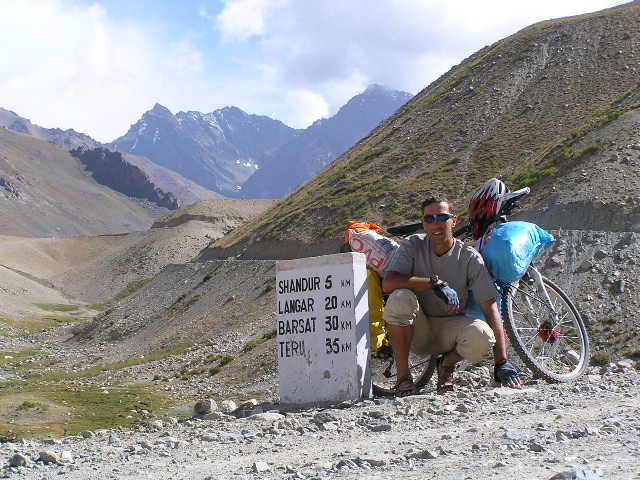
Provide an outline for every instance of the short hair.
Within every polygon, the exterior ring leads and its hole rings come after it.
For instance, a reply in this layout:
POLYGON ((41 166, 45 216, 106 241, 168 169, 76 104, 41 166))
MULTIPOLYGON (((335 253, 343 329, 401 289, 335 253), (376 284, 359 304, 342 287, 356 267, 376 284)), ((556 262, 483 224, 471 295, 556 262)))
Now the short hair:
POLYGON ((450 212, 453 212, 453 206, 452 202, 447 199, 446 197, 437 195, 429 195, 424 200, 421 205, 421 215, 424 211, 424 208, 429 205, 433 203, 447 203, 450 212))

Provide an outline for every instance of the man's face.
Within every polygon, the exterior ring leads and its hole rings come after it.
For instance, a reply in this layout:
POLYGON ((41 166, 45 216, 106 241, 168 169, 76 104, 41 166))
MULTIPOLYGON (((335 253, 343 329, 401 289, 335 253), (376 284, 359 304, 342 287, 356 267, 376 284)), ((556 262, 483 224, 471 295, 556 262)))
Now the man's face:
MULTIPOLYGON (((428 236, 435 242, 440 243, 450 243, 453 239, 453 229, 457 221, 457 217, 455 216, 444 222, 435 221, 431 223, 426 222, 422 218, 423 227, 428 236)), ((435 215, 443 213, 452 213, 447 202, 439 202, 437 203, 432 203, 426 206, 423 211, 423 215, 435 215)))

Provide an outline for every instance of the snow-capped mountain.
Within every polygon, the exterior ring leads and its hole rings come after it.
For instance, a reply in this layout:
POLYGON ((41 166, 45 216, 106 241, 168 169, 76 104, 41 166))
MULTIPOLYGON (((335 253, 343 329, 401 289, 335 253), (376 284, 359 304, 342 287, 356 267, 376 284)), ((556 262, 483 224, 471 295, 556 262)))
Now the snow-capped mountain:
POLYGON ((298 131, 266 116, 251 115, 235 107, 227 107, 205 114, 196 111, 180 112, 174 115, 164 106, 157 104, 152 109, 143 114, 142 118, 131 127, 126 135, 115 140, 112 144, 119 151, 146 156, 158 164, 171 169, 193 180, 210 189, 227 195, 236 193, 241 185, 254 173, 263 158, 297 136, 298 131))
POLYGON ((243 186, 241 195, 245 198, 280 198, 324 168, 355 143, 366 135, 383 120, 389 116, 413 96, 409 93, 390 89, 377 85, 371 85, 362 93, 352 98, 333 116, 327 119, 318 120, 281 148, 266 156, 259 169, 243 186))
POLYGON ((373 85, 361 94, 354 97, 331 118, 319 120, 305 130, 296 130, 268 117, 248 114, 237 107, 227 107, 205 114, 194 111, 173 113, 158 103, 128 130, 126 134, 110 144, 119 151, 146 156, 156 163, 173 170, 210 189, 228 196, 248 198, 277 198, 284 195, 328 164, 408 100, 411 94, 373 85))

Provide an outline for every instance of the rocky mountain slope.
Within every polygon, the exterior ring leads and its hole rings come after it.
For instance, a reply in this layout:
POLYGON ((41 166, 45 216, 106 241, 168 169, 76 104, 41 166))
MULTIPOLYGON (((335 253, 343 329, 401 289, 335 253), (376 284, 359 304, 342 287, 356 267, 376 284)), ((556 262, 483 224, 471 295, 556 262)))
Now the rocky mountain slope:
POLYGON ((25 134, 16 133, 5 129, 0 129, 0 230, 3 235, 34 236, 44 236, 95 235, 147 229, 153 221, 149 211, 127 197, 97 183, 87 175, 81 163, 59 147, 25 134))
POLYGON ((165 192, 169 192, 175 196, 181 206, 186 206, 194 204, 201 201, 226 198, 220 194, 207 189, 195 182, 186 178, 174 171, 156 164, 146 157, 127 153, 123 153, 122 156, 126 162, 139 168, 156 187, 165 192))
POLYGON ((335 160, 341 154, 409 100, 412 96, 408 93, 390 89, 377 85, 371 85, 362 93, 352 98, 332 117, 319 120, 306 129, 300 132, 298 136, 272 153, 266 156, 258 169, 242 187, 241 194, 243 198, 281 198, 335 160))
POLYGON ((633 212, 639 196, 637 174, 639 140, 635 121, 640 103, 638 28, 640 5, 638 1, 592 14, 547 21, 529 27, 479 51, 435 81, 323 171, 297 189, 256 222, 241 228, 217 243, 209 258, 224 258, 244 250, 244 258, 273 258, 288 253, 293 257, 305 252, 327 252, 335 248, 335 238, 348 218, 361 219, 388 225, 417 221, 419 204, 425 193, 434 191, 446 194, 463 214, 467 196, 488 178, 498 175, 513 187, 529 184, 534 192, 524 205, 538 222, 547 228, 564 227, 561 223, 570 218, 572 228, 591 228, 590 218, 601 217, 606 225, 606 211, 620 207, 614 230, 631 230, 637 222, 633 212), (541 215, 534 213, 546 210, 565 214, 541 215), (601 209, 603 214, 585 213, 601 209), (289 242, 285 250, 280 242, 289 242))
POLYGON ((180 204, 173 193, 163 191, 156 186, 140 168, 127 162, 119 152, 113 152, 103 148, 89 149, 81 147, 71 150, 72 156, 78 158, 95 180, 99 183, 134 198, 144 198, 157 205, 172 210, 178 208, 180 204))
MULTIPOLYGON (((189 205, 202 200, 221 198, 220 194, 215 193, 185 178, 173 171, 157 165, 145 157, 124 154, 124 164, 118 159, 113 166, 114 175, 108 175, 108 169, 97 179, 98 183, 104 184, 120 192, 133 188, 138 195, 145 191, 149 191, 151 198, 142 197, 151 202, 157 201, 157 194, 152 192, 158 189, 168 194, 174 195, 180 205, 189 205), (139 175, 132 175, 142 181, 138 186, 130 175, 122 175, 122 169, 135 171, 136 167, 143 171, 146 179, 139 175), (135 167, 130 169, 129 164, 135 167), (149 181, 153 184, 150 188, 149 181)), ((88 136, 72 129, 63 130, 56 128, 43 128, 9 110, 0 108, 0 126, 10 130, 28 134, 40 139, 53 143, 68 151, 79 149, 85 150, 102 149, 107 147, 88 136)))
POLYGON ((248 114, 235 107, 227 107, 205 114, 198 112, 179 112, 174 115, 166 108, 157 104, 132 126, 127 134, 112 143, 120 151, 147 156, 156 163, 172 169, 213 190, 227 195, 245 198, 279 198, 331 162, 341 153, 409 99, 410 94, 374 85, 352 99, 333 118, 320 120, 304 130, 296 130, 268 117, 248 114))

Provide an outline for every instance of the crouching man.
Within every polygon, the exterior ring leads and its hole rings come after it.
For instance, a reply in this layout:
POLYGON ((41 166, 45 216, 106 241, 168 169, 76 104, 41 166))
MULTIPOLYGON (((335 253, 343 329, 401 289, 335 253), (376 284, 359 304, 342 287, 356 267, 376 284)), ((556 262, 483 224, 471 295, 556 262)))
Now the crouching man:
POLYGON ((399 396, 416 393, 408 364, 409 349, 423 355, 442 354, 438 366, 437 390, 440 394, 453 389, 453 376, 456 364, 463 359, 477 363, 492 348, 495 362, 494 379, 501 384, 516 388, 522 384, 516 370, 507 359, 503 327, 496 302, 497 292, 480 254, 453 237, 453 230, 457 220, 449 201, 444 198, 429 197, 422 204, 423 226, 426 234, 413 234, 403 242, 386 268, 383 286, 384 293, 390 293, 383 314, 390 336, 397 373, 396 391, 399 396), (487 321, 467 317, 461 314, 465 309, 469 290, 480 306, 487 321))

